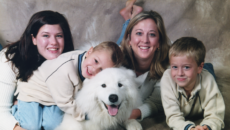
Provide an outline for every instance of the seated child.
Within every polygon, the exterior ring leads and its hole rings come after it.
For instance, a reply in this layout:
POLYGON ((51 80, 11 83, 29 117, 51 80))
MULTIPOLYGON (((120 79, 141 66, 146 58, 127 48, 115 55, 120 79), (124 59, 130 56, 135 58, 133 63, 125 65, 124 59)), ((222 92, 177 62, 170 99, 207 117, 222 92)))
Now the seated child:
POLYGON ((170 68, 164 72, 163 76, 161 80, 161 93, 162 101, 166 117, 166 121, 170 128, 174 130, 221 130, 221 128, 224 128, 224 122, 223 122, 225 111, 225 106, 223 98, 220 92, 213 76, 207 70, 203 69, 204 61, 206 52, 205 47, 202 42, 195 38, 189 37, 184 37, 175 41, 169 50, 170 68), (199 116, 200 114, 203 118, 202 122, 196 126, 194 122, 187 120, 189 118, 195 117, 199 116))
POLYGON ((85 113, 77 112, 77 107, 75 102, 74 97, 77 91, 82 88, 82 83, 85 78, 91 78, 99 72, 104 69, 110 67, 115 67, 120 65, 123 58, 122 52, 117 44, 113 42, 103 42, 95 47, 91 47, 87 52, 81 51, 79 50, 65 53, 61 55, 57 58, 52 60, 48 60, 43 63, 33 74, 31 78, 26 82, 20 82, 17 90, 16 95, 18 92, 18 100, 17 111, 12 113, 18 121, 21 127, 30 130, 40 130, 42 126, 46 130, 52 130, 58 126, 61 122, 63 117, 63 112, 65 112, 72 115, 76 120, 81 121, 85 119, 85 113))

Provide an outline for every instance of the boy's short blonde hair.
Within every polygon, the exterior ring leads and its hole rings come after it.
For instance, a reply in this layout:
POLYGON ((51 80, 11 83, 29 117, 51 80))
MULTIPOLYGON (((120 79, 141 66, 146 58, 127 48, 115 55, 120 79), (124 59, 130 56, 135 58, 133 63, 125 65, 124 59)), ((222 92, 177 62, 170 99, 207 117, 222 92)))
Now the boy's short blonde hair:
POLYGON ((111 60, 113 61, 114 65, 114 67, 118 67, 122 64, 123 58, 123 54, 119 46, 115 43, 110 41, 105 41, 107 42, 103 42, 93 48, 93 52, 98 51, 105 50, 109 50, 111 53, 111 60))
POLYGON ((174 42, 172 46, 170 47, 169 52, 169 58, 170 60, 171 56, 187 55, 185 56, 189 57, 193 57, 195 60, 198 66, 199 65, 200 65, 203 61, 204 63, 206 51, 204 44, 200 41, 193 37, 183 37, 181 38, 180 38, 174 42))

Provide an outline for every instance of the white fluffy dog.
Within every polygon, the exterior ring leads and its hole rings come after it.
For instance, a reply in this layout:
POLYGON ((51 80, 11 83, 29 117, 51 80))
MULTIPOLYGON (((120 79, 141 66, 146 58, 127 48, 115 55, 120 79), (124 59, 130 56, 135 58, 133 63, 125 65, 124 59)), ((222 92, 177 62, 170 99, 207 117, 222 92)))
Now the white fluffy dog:
POLYGON ((74 119, 71 115, 65 114, 63 120, 63 121, 57 129, 60 130, 104 130, 113 129, 121 123, 127 130, 142 130, 140 123, 133 119, 128 119, 133 109, 136 108, 142 104, 141 98, 138 91, 137 85, 135 81, 135 73, 131 70, 123 68, 108 68, 99 73, 94 77, 90 79, 85 79, 83 84, 83 88, 79 92, 76 97, 77 106, 82 112, 87 113, 88 120, 83 121, 79 122, 74 119))

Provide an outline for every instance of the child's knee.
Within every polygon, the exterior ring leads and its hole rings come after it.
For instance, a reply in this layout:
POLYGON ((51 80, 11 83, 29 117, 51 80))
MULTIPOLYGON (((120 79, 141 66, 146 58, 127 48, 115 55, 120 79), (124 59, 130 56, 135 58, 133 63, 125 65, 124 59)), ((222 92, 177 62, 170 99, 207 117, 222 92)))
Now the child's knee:
POLYGON ((43 126, 45 130, 51 130, 55 129, 58 125, 60 125, 63 119, 63 117, 64 113, 61 111, 57 112, 57 111, 55 112, 51 115, 44 115, 43 118, 43 122, 42 126, 43 126))
POLYGON ((46 130, 54 130, 54 129, 58 127, 56 126, 59 126, 61 122, 60 120, 56 120, 58 121, 55 121, 51 122, 53 121, 45 122, 43 120, 43 128, 46 130))
POLYGON ((42 119, 42 110, 38 103, 30 102, 24 102, 19 100, 18 102, 18 106, 15 108, 17 108, 14 113, 15 118, 19 123, 22 128, 29 130, 39 130, 41 129, 42 119))
POLYGON ((43 109, 43 118, 42 125, 45 130, 54 130, 62 121, 64 113, 58 106, 54 105, 52 106, 44 106, 43 109))
POLYGON ((40 122, 36 120, 30 119, 29 121, 27 120, 28 121, 23 120, 22 119, 19 123, 22 128, 29 130, 41 130, 41 122, 40 122))

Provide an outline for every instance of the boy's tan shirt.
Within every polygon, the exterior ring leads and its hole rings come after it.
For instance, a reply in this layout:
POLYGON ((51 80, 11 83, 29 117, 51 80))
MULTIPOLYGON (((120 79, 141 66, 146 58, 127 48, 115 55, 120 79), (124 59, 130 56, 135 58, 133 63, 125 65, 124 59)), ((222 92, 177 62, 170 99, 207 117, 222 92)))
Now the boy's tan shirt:
POLYGON ((224 122, 223 122, 225 111, 225 106, 223 98, 219 90, 214 78, 207 70, 203 69, 201 73, 197 78, 196 86, 194 88, 189 99, 187 101, 187 97, 185 91, 176 84, 173 80, 171 76, 171 71, 172 70, 168 69, 164 72, 161 82, 161 93, 162 101, 164 109, 166 116, 166 121, 169 126, 175 130, 184 130, 185 128, 188 124, 192 124, 189 128, 188 130, 189 130, 196 125, 192 122, 187 120, 186 122, 185 117, 193 117, 198 115, 203 114, 203 118, 202 123, 201 121, 200 125, 206 125, 210 126, 212 130, 219 130, 224 127, 224 122), (199 93, 199 96, 195 94, 199 93), (203 108, 204 112, 204 114, 202 111, 203 108), (194 103, 194 108, 193 106, 194 103))
MULTIPOLYGON (((33 76, 27 81, 29 82, 20 82, 18 86, 18 88, 16 94, 19 93, 18 98, 20 100, 27 102, 37 102, 45 106, 56 105, 63 111, 69 114, 70 114, 78 120, 84 120, 85 117, 83 113, 78 113, 76 103, 74 99, 75 94, 82 86, 82 82, 79 75, 78 66, 78 58, 80 54, 84 53, 84 51, 70 51, 72 52, 65 53, 61 55, 57 58, 52 60, 48 60, 43 63, 35 72, 34 70, 33 76)), ((82 64, 83 62, 85 56, 83 56, 82 60, 82 64)))

